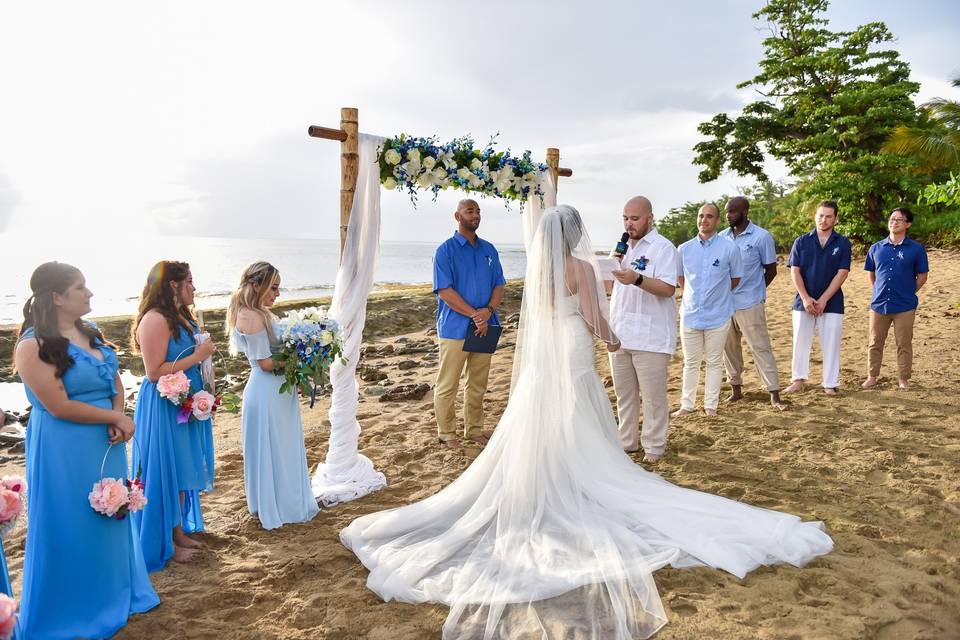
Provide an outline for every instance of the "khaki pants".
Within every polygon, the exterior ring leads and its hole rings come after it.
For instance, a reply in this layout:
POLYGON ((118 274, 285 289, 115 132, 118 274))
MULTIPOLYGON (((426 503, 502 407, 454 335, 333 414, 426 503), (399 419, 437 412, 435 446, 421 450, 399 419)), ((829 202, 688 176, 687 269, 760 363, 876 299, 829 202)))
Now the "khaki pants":
POLYGON ((705 363, 704 409, 716 410, 719 403, 719 396, 723 375, 723 352, 730 321, 717 328, 705 330, 701 330, 685 327, 681 318, 681 341, 684 358, 682 386, 681 408, 692 412, 695 408, 700 376, 701 362, 705 363))
POLYGON ((892 314, 884 314, 876 313, 871 309, 869 313, 869 325, 870 339, 868 351, 868 371, 870 377, 879 377, 884 347, 890 326, 893 324, 897 350, 897 360, 899 379, 904 380, 909 380, 912 373, 912 340, 916 309, 892 314))
POLYGON ((667 398, 667 386, 669 354, 627 349, 622 349, 610 354, 610 363, 617 400, 620 440, 624 449, 634 451, 642 444, 645 454, 664 455, 669 423, 669 406, 667 398), (643 413, 642 434, 638 430, 641 402, 643 413))
POLYGON ((434 396, 435 411, 438 428, 438 436, 443 442, 457 437, 455 402, 462 374, 466 368, 466 387, 464 393, 464 433, 466 437, 472 437, 482 432, 484 418, 482 401, 487 385, 492 354, 466 352, 461 349, 465 340, 458 340, 439 338, 440 352, 439 368, 434 396))
POLYGON ((752 307, 736 311, 731 321, 731 325, 726 340, 723 358, 729 384, 741 387, 744 362, 741 342, 744 337, 752 354, 759 377, 768 392, 780 391, 780 385, 777 364, 773 354, 766 320, 764 303, 760 303, 752 307))

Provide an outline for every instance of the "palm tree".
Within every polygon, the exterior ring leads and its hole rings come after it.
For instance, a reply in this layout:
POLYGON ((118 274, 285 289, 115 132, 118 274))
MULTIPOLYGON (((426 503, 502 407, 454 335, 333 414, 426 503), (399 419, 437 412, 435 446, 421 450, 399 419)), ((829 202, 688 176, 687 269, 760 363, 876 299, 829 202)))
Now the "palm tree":
MULTIPOLYGON (((911 156, 919 161, 921 171, 931 173, 960 166, 960 101, 936 98, 920 106, 920 122, 915 125, 902 125, 896 128, 885 145, 883 150, 900 155, 911 156)), ((952 86, 960 88, 960 75, 951 80, 952 86)))

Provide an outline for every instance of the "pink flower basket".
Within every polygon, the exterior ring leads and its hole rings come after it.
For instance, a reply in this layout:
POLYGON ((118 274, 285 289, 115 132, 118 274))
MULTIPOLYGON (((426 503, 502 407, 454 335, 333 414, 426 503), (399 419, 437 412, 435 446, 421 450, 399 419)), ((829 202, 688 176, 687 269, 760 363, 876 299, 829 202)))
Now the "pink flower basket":
MULTIPOLYGON (((110 449, 115 445, 111 443, 108 447, 103 459, 100 472, 100 480, 94 484, 88 498, 91 508, 101 515, 119 520, 125 519, 128 513, 139 511, 146 505, 147 500, 144 494, 144 486, 141 480, 141 469, 138 468, 132 479, 106 478, 102 477, 110 449)), ((132 441, 139 451, 139 445, 135 437, 132 441)))
POLYGON ((5 538, 13 529, 19 516, 22 512, 25 498, 26 484, 22 477, 16 476, 4 476, 0 481, 0 539, 5 538))

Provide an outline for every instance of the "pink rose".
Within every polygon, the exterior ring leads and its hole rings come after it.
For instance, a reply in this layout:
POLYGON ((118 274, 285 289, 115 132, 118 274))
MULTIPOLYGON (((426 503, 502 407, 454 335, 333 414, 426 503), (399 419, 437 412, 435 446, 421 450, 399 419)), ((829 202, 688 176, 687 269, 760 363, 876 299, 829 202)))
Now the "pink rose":
POLYGON ((106 478, 93 485, 93 488, 89 495, 89 501, 92 508, 99 513, 108 516, 113 516, 123 507, 128 503, 128 491, 123 481, 113 478, 106 478))
POLYGON ((22 500, 20 494, 14 491, 7 489, 0 489, 0 522, 9 522, 18 516, 22 510, 22 500))
POLYGON ((140 510, 147 504, 147 500, 140 486, 136 484, 134 484, 129 488, 128 501, 128 506, 129 512, 135 512, 140 510))
POLYGON ((12 637, 16 620, 17 602, 8 595, 0 593, 0 639, 7 640, 12 637))
POLYGON ((193 416, 198 420, 205 420, 209 419, 215 410, 216 406, 216 399, 214 395, 206 391, 199 391, 192 396, 192 408, 193 416))
POLYGON ((157 388, 160 396, 179 406, 182 395, 189 393, 190 385, 189 379, 183 371, 180 371, 175 373, 162 376, 158 379, 157 388))
POLYGON ((0 485, 9 490, 19 493, 23 493, 26 489, 26 482, 21 476, 3 476, 0 480, 0 485))

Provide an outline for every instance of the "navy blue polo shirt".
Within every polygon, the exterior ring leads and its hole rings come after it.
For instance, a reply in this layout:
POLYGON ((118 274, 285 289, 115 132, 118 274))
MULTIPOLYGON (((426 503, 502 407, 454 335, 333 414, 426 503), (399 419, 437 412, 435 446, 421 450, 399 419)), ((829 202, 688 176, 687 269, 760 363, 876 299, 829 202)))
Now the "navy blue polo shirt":
MULTIPOLYGON (((808 233, 800 236, 794 241, 788 261, 788 267, 798 267, 805 287, 809 295, 815 299, 820 297, 827 289, 839 270, 844 269, 850 271, 852 246, 847 238, 833 231, 826 244, 821 248, 816 229, 808 233)), ((844 297, 841 289, 828 301, 824 312, 843 314, 844 310, 844 297)), ((795 298, 792 309, 801 311, 805 309, 798 292, 795 298)))
MULTIPOLYGON (((434 255, 433 284, 434 293, 446 288, 453 288, 467 303, 475 308, 487 306, 495 287, 506 284, 497 250, 492 244, 478 237, 474 246, 457 231, 453 236, 438 247, 434 255)), ((470 318, 454 311, 438 296, 437 332, 440 338, 460 340, 465 339, 470 318)), ((495 313, 490 321, 491 325, 500 323, 495 313)))
POLYGON ((871 301, 871 307, 876 313, 887 314, 899 313, 916 309, 918 305, 918 298, 916 294, 916 275, 929 272, 927 255, 924 246, 906 236, 900 244, 893 244, 888 237, 872 245, 867 254, 864 266, 864 270, 875 272, 875 284, 871 301))

